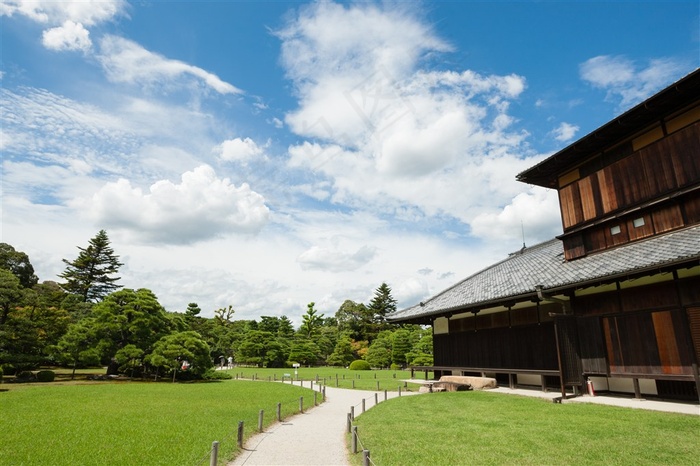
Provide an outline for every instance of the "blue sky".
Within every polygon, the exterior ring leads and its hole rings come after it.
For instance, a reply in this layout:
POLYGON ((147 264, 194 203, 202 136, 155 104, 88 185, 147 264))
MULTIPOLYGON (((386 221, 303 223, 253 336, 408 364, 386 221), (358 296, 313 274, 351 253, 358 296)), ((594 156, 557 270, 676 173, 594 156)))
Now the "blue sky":
POLYGON ((367 303, 380 283, 388 282, 401 306, 410 306, 522 247, 544 241, 561 232, 556 192, 515 182, 516 174, 566 146, 698 67, 700 60, 700 8, 698 2, 329 2, 241 1, 185 2, 103 0, 99 2, 1 1, 2 47, 0 71, 2 118, 2 241, 28 254, 41 280, 53 280, 96 232, 105 228, 123 262, 122 285, 152 289, 169 311, 182 311, 193 301, 209 316, 219 307, 233 305, 238 319, 285 314, 298 323, 311 300, 325 315, 333 315, 345 298, 367 303))

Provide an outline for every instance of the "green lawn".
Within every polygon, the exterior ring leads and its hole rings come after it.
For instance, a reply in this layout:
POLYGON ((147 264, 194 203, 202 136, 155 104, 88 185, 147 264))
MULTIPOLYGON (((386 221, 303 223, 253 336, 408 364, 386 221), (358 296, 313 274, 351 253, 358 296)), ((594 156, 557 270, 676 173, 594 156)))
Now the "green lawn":
MULTIPOLYGON (((256 378, 260 380, 282 380, 286 373, 293 378, 297 378, 307 382, 306 387, 310 381, 318 381, 332 387, 363 389, 361 390, 397 391, 400 386, 403 390, 418 391, 419 385, 410 383, 406 384, 402 381, 411 378, 411 371, 392 370, 352 371, 348 369, 335 367, 299 368, 296 375, 294 369, 286 368, 278 369, 244 368, 238 367, 228 370, 232 375, 248 379, 256 378)), ((425 373, 416 373, 415 378, 423 378, 425 373)), ((430 379, 433 372, 428 373, 430 379)))
POLYGON ((303 396, 305 409, 313 405, 314 394, 310 389, 297 386, 239 381, 227 381, 211 383, 174 383, 112 382, 29 384, 3 384, 0 393, 0 417, 2 424, 0 431, 0 465, 101 465, 209 465, 209 453, 213 441, 220 441, 219 464, 224 464, 236 451, 238 421, 244 421, 246 438, 255 433, 260 409, 264 409, 266 426, 275 421, 277 402, 282 403, 283 418, 299 411, 299 398, 303 396))
MULTIPOLYGON (((397 398, 388 403, 382 403, 356 418, 359 438, 366 449, 370 450, 372 461, 379 466, 402 465, 613 465, 700 465, 700 417, 580 403, 557 404, 539 399, 476 391, 437 394, 397 398)), ((362 464, 362 452, 352 457, 354 465, 362 464)))

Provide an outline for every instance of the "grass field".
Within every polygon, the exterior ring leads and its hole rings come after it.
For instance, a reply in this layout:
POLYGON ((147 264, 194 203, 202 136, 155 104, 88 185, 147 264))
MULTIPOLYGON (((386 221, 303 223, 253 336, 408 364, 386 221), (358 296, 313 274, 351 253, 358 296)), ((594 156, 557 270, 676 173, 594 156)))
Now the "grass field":
MULTIPOLYGON (((399 398, 377 406, 356 418, 359 437, 364 447, 370 450, 372 461, 380 466, 429 464, 438 465, 695 465, 700 464, 700 417, 581 403, 554 404, 550 401, 502 394, 475 391, 446 393, 399 398)), ((352 456, 353 465, 362 465, 362 453, 352 456)))
POLYGON ((209 453, 213 441, 220 441, 219 465, 236 451, 238 421, 244 421, 245 438, 252 435, 257 428, 259 410, 265 410, 264 422, 267 426, 275 420, 277 402, 282 403, 282 416, 286 417, 299 411, 299 399, 302 395, 305 409, 313 405, 314 393, 307 388, 280 384, 264 384, 247 381, 227 381, 211 383, 97 382, 33 384, 3 384, 0 393, 0 414, 2 421, 0 432, 0 465, 57 465, 182 465, 186 466, 209 465, 209 453))
MULTIPOLYGON (((334 367, 298 368, 295 375, 295 369, 268 369, 236 367, 227 371, 235 376, 247 379, 257 378, 259 380, 281 380, 286 375, 306 381, 318 381, 331 387, 350 388, 379 391, 384 390, 397 392, 399 387, 407 390, 418 391, 419 385, 410 383, 406 384, 402 381, 410 378, 412 372, 399 370, 395 371, 391 370, 351 371, 347 369, 334 367)), ((415 376, 421 379, 425 375, 421 373, 415 376)), ((429 377, 432 377, 432 372, 429 372, 429 377)))

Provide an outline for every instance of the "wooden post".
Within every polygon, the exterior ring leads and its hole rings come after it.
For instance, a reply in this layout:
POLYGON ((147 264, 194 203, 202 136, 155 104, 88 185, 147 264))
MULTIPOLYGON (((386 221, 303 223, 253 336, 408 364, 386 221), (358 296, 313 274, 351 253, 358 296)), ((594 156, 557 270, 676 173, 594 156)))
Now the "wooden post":
POLYGON ((299 409, 300 413, 303 413, 303 395, 299 400, 299 409))
POLYGON ((238 448, 242 448, 243 446, 243 441, 244 425, 244 421, 239 421, 238 425, 237 436, 237 442, 238 448))
POLYGON ((374 394, 375 400, 375 407, 378 403, 378 393, 376 393, 374 394))
POLYGON ((399 386, 398 389, 398 395, 400 398, 401 394, 401 386, 399 386))
POLYGON ((212 447, 210 461, 210 466, 217 466, 218 458, 218 452, 219 442, 215 440, 212 444, 212 447))
POLYGON ((258 423, 258 432, 262 432, 263 430, 263 424, 264 414, 264 410, 261 409, 259 412, 258 423))
POLYGON ((352 443, 351 441, 352 449, 352 453, 355 454, 357 453, 357 426, 353 426, 352 429, 352 443))
POLYGON ((281 403, 278 402, 277 404, 276 411, 276 415, 277 421, 281 421, 281 403))
POLYGON ((388 397, 388 394, 386 388, 384 391, 384 401, 387 401, 388 397))
POLYGON ((317 392, 314 391, 314 406, 318 405, 317 404, 317 392))
POLYGON ((310 382, 310 389, 314 390, 313 389, 313 386, 314 382, 312 379, 310 382))
POLYGON ((350 408, 350 412, 351 420, 353 420, 354 422, 355 417, 354 410, 354 406, 351 406, 350 408))
POLYGON ((352 383, 352 388, 355 389, 355 381, 353 378, 352 383))
POLYGON ((364 413, 366 409, 365 403, 365 399, 363 397, 362 402, 362 413, 364 413))
POLYGON ((348 413, 347 416, 347 429, 348 433, 351 433, 352 421, 351 417, 351 413, 348 413))
POLYGON ((370 451, 368 450, 363 450, 363 466, 370 466, 370 451))
POLYGON ((379 381, 376 381, 376 390, 378 391, 380 390, 379 385, 379 381))
POLYGON ((635 396, 636 399, 641 399, 641 394, 639 382, 639 379, 635 378, 633 378, 633 384, 635 396))
POLYGON ((276 374, 273 374, 273 381, 276 381, 276 374))

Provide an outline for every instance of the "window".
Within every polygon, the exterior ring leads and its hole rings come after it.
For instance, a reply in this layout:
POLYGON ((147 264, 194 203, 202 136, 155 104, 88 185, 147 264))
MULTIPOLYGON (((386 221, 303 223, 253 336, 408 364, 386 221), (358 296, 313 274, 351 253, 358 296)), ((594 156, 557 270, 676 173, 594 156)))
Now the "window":
POLYGON ((612 235, 616 235, 621 233, 621 229, 619 225, 616 225, 612 227, 611 226, 610 231, 612 235))
POLYGON ((635 228, 639 228, 645 225, 645 221, 643 217, 641 217, 633 220, 633 224, 635 228))

